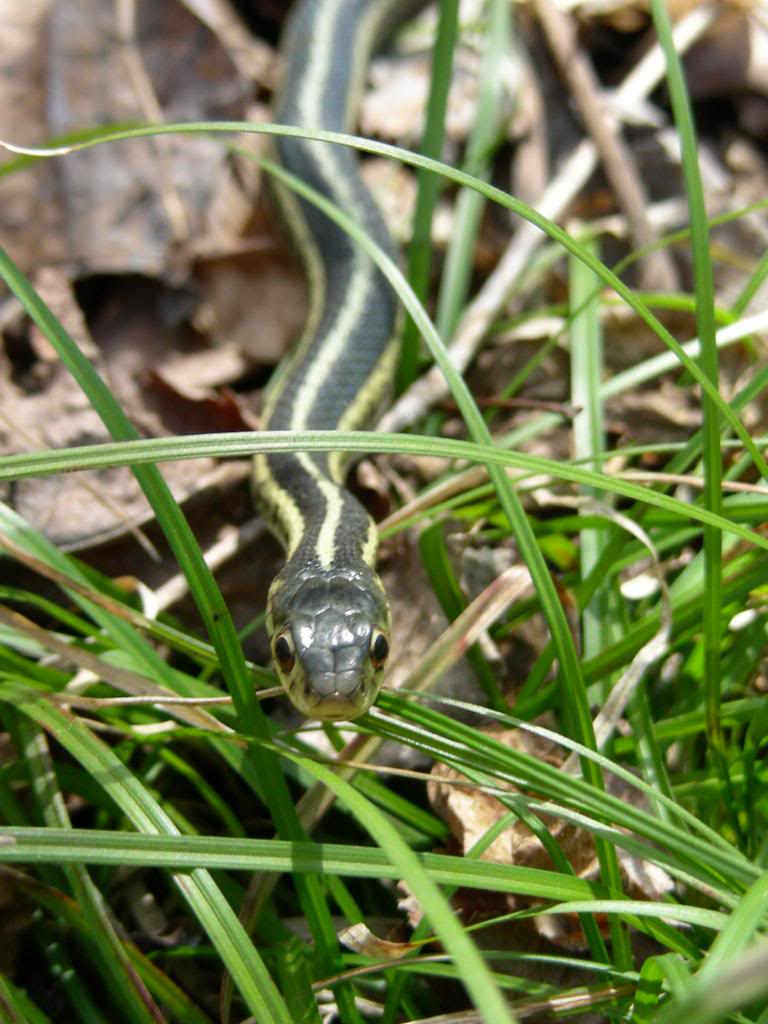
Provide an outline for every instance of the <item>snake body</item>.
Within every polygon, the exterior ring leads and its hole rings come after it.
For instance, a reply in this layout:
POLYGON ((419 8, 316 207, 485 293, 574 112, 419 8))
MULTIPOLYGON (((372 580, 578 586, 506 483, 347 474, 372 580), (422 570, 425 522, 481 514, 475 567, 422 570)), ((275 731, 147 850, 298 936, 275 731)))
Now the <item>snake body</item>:
MULTIPOLYGON (((276 672, 293 704, 308 717, 331 720, 356 718, 370 706, 378 693, 390 645, 390 612, 384 589, 375 569, 378 533, 366 510, 343 485, 345 465, 341 453, 257 455, 254 466, 255 500, 285 548, 287 560, 268 591, 267 625, 276 672)), ((275 186, 280 212, 303 262, 310 293, 309 313, 303 334, 269 387, 261 422, 264 430, 355 430, 370 421, 389 388, 396 359, 397 300, 378 269, 341 229, 316 208, 283 187, 275 186)), ((293 10, 281 45, 282 79, 273 113, 274 121, 314 129, 350 131, 371 50, 390 25, 416 4, 409 0, 302 0, 293 10)), ((391 256, 394 248, 380 213, 361 178, 355 153, 347 148, 296 138, 279 138, 275 145, 281 166, 344 209, 391 256)))

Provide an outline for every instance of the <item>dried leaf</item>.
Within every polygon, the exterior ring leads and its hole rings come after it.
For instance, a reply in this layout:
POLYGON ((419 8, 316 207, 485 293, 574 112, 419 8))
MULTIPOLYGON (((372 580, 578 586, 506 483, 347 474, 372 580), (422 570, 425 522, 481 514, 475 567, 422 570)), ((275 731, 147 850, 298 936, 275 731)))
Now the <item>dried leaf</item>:
MULTIPOLYGON (((508 808, 492 795, 467 782, 454 768, 438 763, 433 768, 427 792, 433 809, 448 825, 462 855, 466 855, 490 828, 509 813, 508 808)), ((544 846, 525 824, 516 819, 483 853, 481 859, 552 871, 554 866, 544 846)), ((539 814, 540 819, 568 859, 578 877, 593 879, 597 877, 598 867, 592 834, 585 829, 551 816, 539 814)), ((619 849, 619 861, 627 888, 633 898, 659 899, 673 888, 672 879, 661 867, 640 860, 619 849)), ((491 727, 481 731, 497 740, 549 764, 561 767, 565 761, 561 748, 546 738, 518 729, 491 727)), ((535 922, 536 930, 550 941, 574 948, 583 948, 584 940, 576 915, 540 915, 535 922)), ((637 792, 620 780, 609 778, 609 789, 633 804, 643 802, 637 792)), ((514 792, 512 785, 502 785, 504 789, 514 792)), ((514 905, 518 907, 521 901, 514 899, 514 905)))
POLYGON ((380 959, 398 960, 419 948, 419 943, 393 942, 381 939, 372 933, 368 926, 363 923, 357 923, 342 930, 338 935, 339 941, 352 951, 380 959))

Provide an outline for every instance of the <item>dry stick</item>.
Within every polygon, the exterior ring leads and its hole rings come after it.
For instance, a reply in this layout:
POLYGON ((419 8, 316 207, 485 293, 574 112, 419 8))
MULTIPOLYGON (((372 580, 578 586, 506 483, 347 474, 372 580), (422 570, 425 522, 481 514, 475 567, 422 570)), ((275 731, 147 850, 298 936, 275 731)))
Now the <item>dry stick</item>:
POLYGON ((151 629, 152 622, 141 613, 101 592, 91 585, 80 582, 27 551, 22 545, 18 544, 0 528, 0 551, 6 551, 16 561, 30 569, 37 574, 57 584, 66 592, 70 592, 80 595, 95 605, 128 622, 138 629, 151 629))
MULTIPOLYGON (((697 153, 697 157, 709 207, 711 193, 731 199, 731 209, 737 209, 740 203, 732 201, 738 198, 738 193, 734 193, 734 179, 732 171, 727 168, 718 154, 704 142, 700 142, 697 153)), ((747 209, 740 218, 743 225, 750 228, 759 243, 765 245, 768 240, 768 229, 763 208, 747 209)), ((671 125, 658 132, 657 140, 664 151, 676 163, 681 163, 681 148, 679 135, 671 125)))
MULTIPOLYGON (((83 585, 29 553, 21 546, 16 544, 4 531, 0 530, 0 549, 6 549, 16 560, 57 583, 63 588, 80 594, 95 604, 131 623, 139 629, 152 630, 152 620, 185 598, 189 591, 189 582, 182 573, 176 573, 153 591, 150 590, 152 615, 146 616, 117 601, 113 601, 94 588, 83 585)), ((253 517, 238 526, 227 525, 223 528, 218 537, 204 553, 205 562, 209 569, 216 571, 230 559, 266 533, 266 527, 261 517, 253 517)), ((221 474, 219 467, 204 477, 200 488, 217 483, 219 478, 226 478, 229 474, 221 474)), ((136 527, 138 520, 127 524, 129 530, 136 527)))
MULTIPOLYGON (((231 459, 224 462, 215 463, 210 470, 206 471, 191 484, 173 489, 174 497, 179 506, 192 499, 199 499, 210 490, 220 492, 231 488, 249 476, 250 471, 247 459, 231 459)), ((121 540, 126 532, 132 533, 146 525, 154 522, 156 518, 154 510, 145 502, 142 508, 113 526, 106 528, 88 539, 87 546, 90 548, 116 540, 121 540)), ((78 552, 84 545, 67 545, 64 550, 70 553, 78 552)))
MULTIPOLYGON (((227 526, 221 532, 219 538, 202 554, 206 564, 211 571, 216 571, 226 562, 266 533, 266 527, 260 515, 249 519, 237 527, 227 526)), ((177 573, 154 590, 156 614, 166 610, 183 599, 189 591, 189 582, 183 573, 177 573)))
MULTIPOLYGON (((647 216, 649 198, 636 170, 632 153, 620 133, 618 121, 606 108, 600 97, 601 87, 593 68, 579 46, 572 18, 560 11, 548 0, 535 0, 536 13, 561 74, 569 86, 582 120, 598 151, 605 174, 627 219, 632 243, 638 248, 649 246, 656 240, 647 216)), ((661 249, 647 254, 642 263, 643 289, 651 291, 672 291, 678 286, 678 274, 667 250, 661 249)))
MULTIPOLYGON (((530 262, 533 254, 547 236, 538 228, 524 220, 520 225, 496 268, 465 312, 449 347, 450 356, 455 367, 462 372, 474 356, 490 324, 504 305, 517 279, 530 262)), ((591 141, 585 139, 575 149, 544 193, 537 210, 550 220, 557 220, 589 178, 597 163, 597 149, 591 141)), ((440 370, 436 366, 411 386, 381 419, 376 429, 389 432, 401 431, 415 422, 435 403, 447 395, 447 386, 440 370)), ((616 93, 611 106, 618 111, 630 109, 651 92, 664 75, 664 59, 657 44, 648 52, 628 75, 616 93)), ((678 52, 684 52, 713 22, 717 12, 714 5, 706 4, 696 8, 678 23, 673 34, 678 52)))
POLYGON ((254 36, 238 16, 230 0, 181 0, 184 6, 215 35, 244 79, 253 80, 262 86, 273 87, 277 62, 274 49, 254 36))
MULTIPOLYGON (((137 629, 151 632, 156 617, 172 605, 185 597, 189 589, 186 579, 180 573, 172 577, 154 591, 149 591, 152 602, 152 616, 137 611, 128 605, 113 599, 90 585, 83 584, 30 553, 0 529, 0 550, 5 550, 17 561, 57 584, 65 591, 76 593, 115 616, 130 623, 137 629)), ((217 570, 226 560, 242 550, 265 532, 266 528, 260 517, 253 517, 238 527, 227 527, 220 537, 204 554, 206 565, 213 571, 217 570)))
MULTIPOLYGON (((626 470, 611 474, 613 478, 634 482, 647 483, 651 486, 661 484, 670 485, 677 484, 703 490, 705 486, 705 481, 703 477, 661 472, 646 472, 639 470, 626 470)), ((721 485, 724 493, 744 493, 753 494, 763 497, 768 497, 768 488, 758 484, 751 484, 738 481, 724 480, 721 485)))
MULTIPOLYGON (((479 409, 493 409, 539 411, 552 412, 564 418, 572 418, 579 410, 574 406, 564 402, 551 401, 525 397, 515 398, 505 398, 493 395, 474 398, 479 409)), ((458 403, 452 399, 447 399, 442 405, 442 409, 447 412, 454 413, 459 409, 458 403)))
MULTIPOLYGON (((483 466, 473 466, 458 473, 415 498, 392 513, 378 524, 380 532, 395 530, 416 515, 422 514, 431 508, 458 495, 488 482, 487 468, 483 466)), ((675 474, 653 471, 625 470, 614 472, 604 471, 607 476, 617 479, 654 485, 663 484, 677 484, 703 490, 704 478, 685 474, 675 474)), ((534 494, 539 488, 551 486, 556 477, 511 470, 506 473, 512 482, 524 484, 526 493, 534 494)), ((722 484, 723 493, 748 493, 768 498, 768 488, 761 485, 725 480, 722 484)), ((563 501, 562 496, 558 495, 556 503, 563 501)))
POLYGON ((177 697, 139 696, 117 697, 89 697, 69 692, 54 694, 53 698, 59 703, 64 705, 92 710, 98 710, 115 707, 135 707, 170 706, 193 707, 228 706, 232 704, 231 696, 215 697, 177 697))

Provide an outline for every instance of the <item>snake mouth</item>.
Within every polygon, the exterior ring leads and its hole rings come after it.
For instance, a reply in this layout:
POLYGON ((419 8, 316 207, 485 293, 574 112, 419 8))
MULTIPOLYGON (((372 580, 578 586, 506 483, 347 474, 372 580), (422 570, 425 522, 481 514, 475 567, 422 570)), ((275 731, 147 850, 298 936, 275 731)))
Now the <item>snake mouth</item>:
POLYGON ((365 686, 358 676, 353 680, 335 677, 330 676, 313 682, 306 681, 302 693, 294 695, 300 699, 295 701, 305 715, 312 718, 328 721, 338 721, 349 720, 359 717, 369 708, 376 696, 376 688, 365 686))
POLYGON ((364 702, 356 702, 343 698, 326 698, 314 705, 309 713, 310 717, 325 721, 347 721, 357 718, 367 710, 368 704, 364 702))

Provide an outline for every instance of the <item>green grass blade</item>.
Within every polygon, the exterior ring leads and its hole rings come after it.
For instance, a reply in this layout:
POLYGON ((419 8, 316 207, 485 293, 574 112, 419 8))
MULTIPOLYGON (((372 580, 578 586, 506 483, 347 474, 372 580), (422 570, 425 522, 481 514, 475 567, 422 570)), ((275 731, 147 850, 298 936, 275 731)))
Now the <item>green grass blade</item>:
POLYGON ((364 432, 233 432, 224 434, 187 435, 174 438, 144 439, 128 443, 111 443, 12 455, 0 457, 0 480, 15 480, 83 469, 95 469, 121 465, 145 465, 150 463, 208 457, 226 458, 250 456, 257 452, 341 450, 351 452, 427 455, 519 469, 533 476, 543 474, 588 487, 593 487, 659 508, 683 519, 709 524, 768 551, 768 539, 737 521, 717 515, 700 506, 681 501, 651 488, 606 474, 596 473, 571 464, 494 447, 486 447, 470 442, 438 438, 426 438, 405 434, 388 435, 364 432))
MULTIPOLYGON (((440 6, 437 32, 433 51, 430 90, 427 106, 425 126, 421 144, 421 153, 429 158, 440 159, 445 131, 445 117, 452 72, 454 51, 458 33, 458 0, 443 0, 440 6)), ((417 198, 414 216, 412 237, 408 247, 408 278, 415 293, 423 304, 426 300, 432 261, 431 230, 433 214, 440 187, 440 178, 421 169, 417 175, 417 198)), ((399 392, 405 390, 417 376, 420 338, 415 323, 408 318, 403 334, 397 386, 399 392)))
MULTIPOLYGON (((88 935, 87 947, 90 956, 103 981, 123 1013, 138 1024, 156 1022, 159 1011, 131 961, 123 944, 118 937, 100 894, 84 866, 65 867, 65 874, 83 917, 84 933, 88 935)), ((55 827, 71 827, 64 797, 59 788, 49 751, 43 732, 28 719, 22 719, 18 730, 22 746, 20 751, 29 768, 32 790, 37 800, 43 820, 55 827)))
MULTIPOLYGON (((480 178, 485 178, 488 172, 488 164, 497 140, 498 109, 503 90, 502 64, 509 50, 510 10, 506 0, 491 0, 479 78, 479 92, 473 125, 467 142, 465 163, 469 171, 480 178)), ((454 222, 447 250, 437 303, 436 328, 439 335, 447 339, 452 336, 466 302, 473 266, 475 248, 486 200, 482 192, 465 188, 459 195, 453 214, 454 222)))
POLYGON ((729 962, 733 962, 752 942, 756 934, 765 931, 768 924, 768 873, 764 873, 751 887, 731 914, 727 924, 721 931, 709 951, 704 964, 698 975, 698 979, 715 981, 719 973, 729 962))
MULTIPOLYGON (((718 356, 715 338, 714 293, 707 218, 698 159, 697 139, 680 59, 675 48, 668 14, 663 0, 651 0, 651 8, 656 30, 666 63, 666 73, 674 117, 682 149, 682 163, 689 208, 696 304, 696 319, 701 348, 701 368, 714 388, 718 387, 718 356)), ((708 740, 715 767, 726 789, 725 805, 736 836, 742 836, 735 796, 731 783, 720 716, 722 607, 721 580, 722 534, 715 528, 706 525, 703 532, 705 565, 703 634, 708 740)), ((702 396, 703 418, 704 500, 707 508, 718 515, 722 507, 722 465, 720 449, 721 411, 708 391, 702 396)))
MULTIPOLYGON (((654 1024, 716 1024, 733 1019, 730 1014, 768 996, 768 940, 764 938, 760 943, 735 960, 731 960, 713 976, 689 980, 663 1008, 654 1020, 654 1024)), ((759 1020, 765 1021, 764 1011, 759 1020)))
POLYGON ((278 945, 276 953, 277 969, 281 982, 281 986, 286 995, 286 1000, 294 1021, 310 1024, 323 1024, 312 987, 312 980, 307 964, 306 947, 298 938, 293 937, 278 945))
POLYGON ((17 987, 5 975, 0 974, 0 1018, 7 1024, 51 1024, 50 1018, 29 999, 25 992, 17 987))

